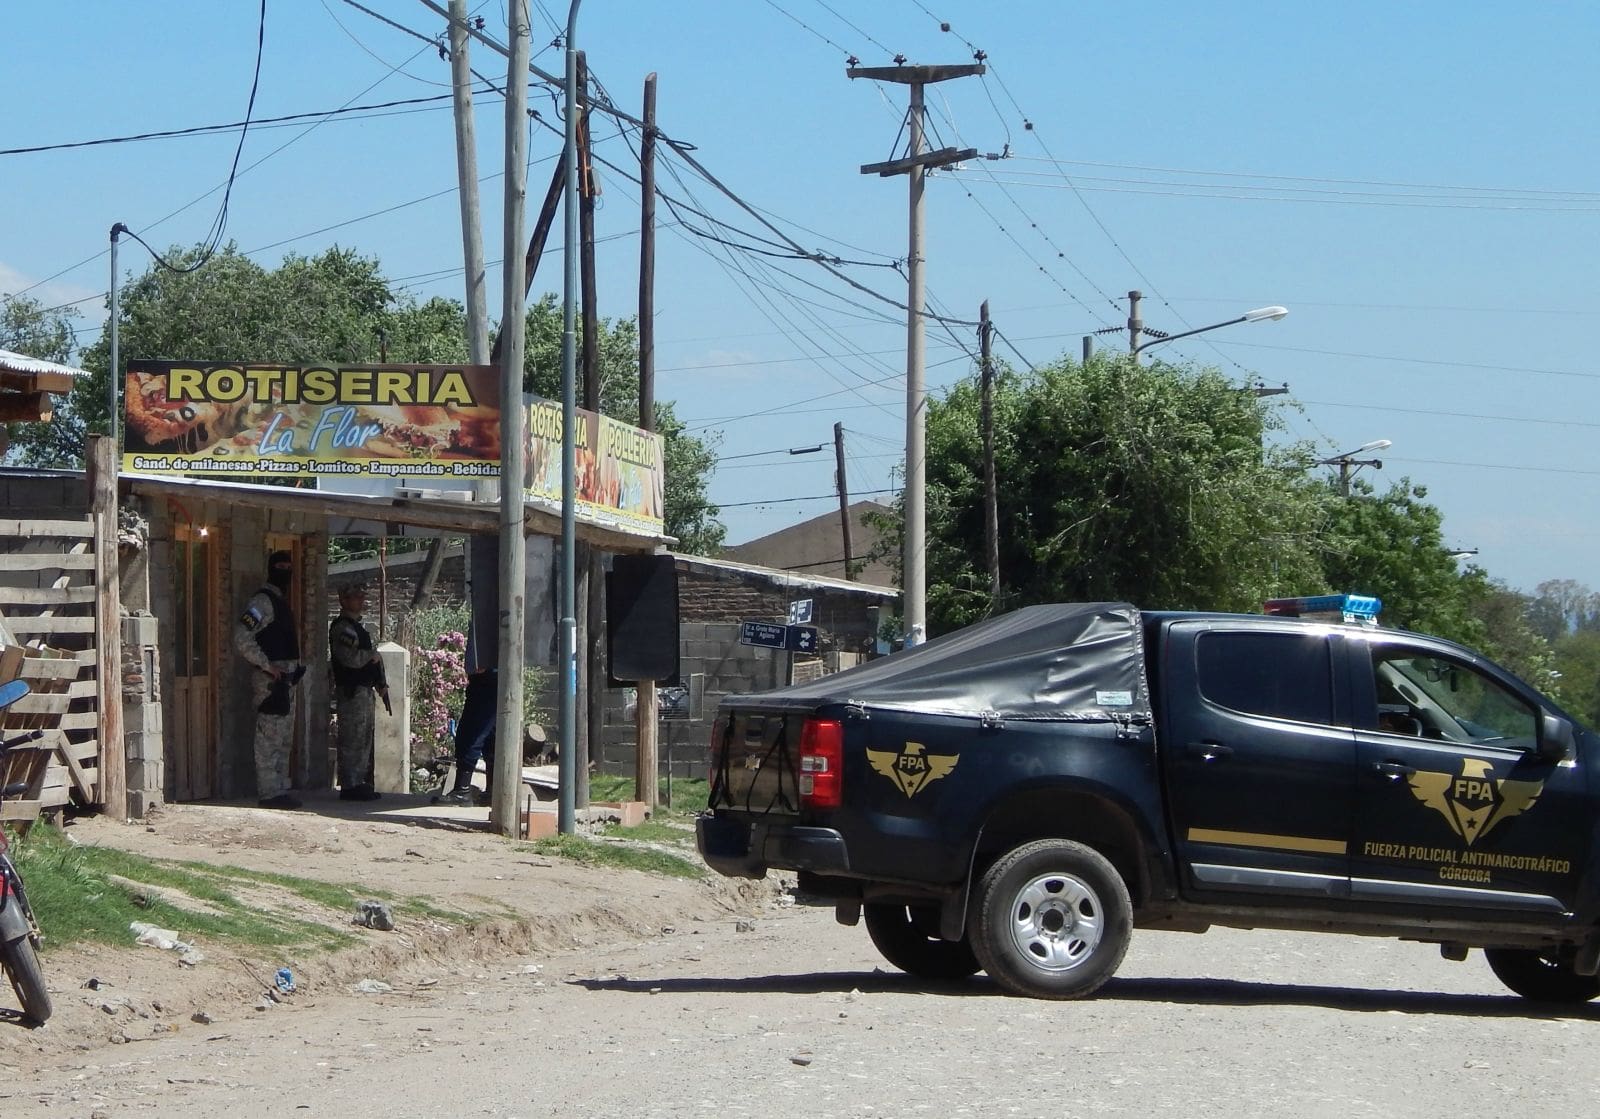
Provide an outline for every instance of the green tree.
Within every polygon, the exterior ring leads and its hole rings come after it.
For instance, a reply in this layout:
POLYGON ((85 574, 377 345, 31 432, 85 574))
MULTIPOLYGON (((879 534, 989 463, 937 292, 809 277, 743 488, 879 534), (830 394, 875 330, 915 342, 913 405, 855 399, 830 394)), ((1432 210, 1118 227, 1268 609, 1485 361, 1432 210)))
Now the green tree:
POLYGON ((994 394, 1003 601, 990 603, 984 555, 980 391, 975 379, 962 382, 928 405, 929 618, 934 633, 967 623, 993 610, 1046 601, 1128 600, 1147 608, 1257 610, 1266 596, 1323 590, 1315 543, 1323 499, 1320 486, 1303 474, 1304 448, 1270 446, 1265 436, 1278 425, 1275 414, 1263 401, 1233 385, 1217 371, 1157 363, 1142 367, 1119 357, 1101 357, 1084 364, 1066 358, 1030 374, 1003 371, 994 394))
POLYGON ((1427 489, 1403 477, 1380 495, 1361 478, 1352 482, 1350 497, 1340 497, 1330 481, 1326 503, 1327 519, 1323 535, 1323 569, 1326 583, 1337 590, 1376 595, 1383 600, 1383 622, 1387 625, 1439 635, 1473 647, 1483 647, 1487 628, 1472 611, 1468 586, 1443 540, 1443 517, 1438 508, 1425 500, 1427 489))
MULTIPOLYGON (((435 297, 422 303, 389 285, 377 260, 337 246, 314 256, 288 255, 276 269, 259 265, 230 244, 194 272, 178 272, 152 264, 121 290, 120 356, 125 360, 263 361, 289 364, 313 362, 455 362, 467 359, 465 312, 460 301, 435 297)), ((687 434, 669 402, 657 402, 657 429, 665 436, 666 528, 688 551, 715 552, 724 533, 706 493, 715 458, 713 443, 687 434)), ((81 379, 51 424, 16 425, 16 454, 29 464, 55 466, 82 464, 86 433, 107 431, 106 372, 109 362, 109 336, 104 335, 81 355, 90 377, 81 379)), ((632 423, 637 421, 637 334, 632 321, 602 322, 603 411, 632 423)), ((560 310, 548 295, 529 307, 525 388, 546 396, 559 396, 560 310)), ((7 304, 0 327, 9 331, 15 317, 18 339, 32 341, 35 356, 52 357, 47 342, 72 336, 27 300, 7 304)), ((197 258, 197 251, 172 248, 165 257, 179 268, 197 258)))
POLYGON ((65 363, 70 360, 74 347, 74 336, 70 319, 58 311, 46 307, 39 301, 26 296, 6 296, 0 299, 0 348, 45 360, 65 363))

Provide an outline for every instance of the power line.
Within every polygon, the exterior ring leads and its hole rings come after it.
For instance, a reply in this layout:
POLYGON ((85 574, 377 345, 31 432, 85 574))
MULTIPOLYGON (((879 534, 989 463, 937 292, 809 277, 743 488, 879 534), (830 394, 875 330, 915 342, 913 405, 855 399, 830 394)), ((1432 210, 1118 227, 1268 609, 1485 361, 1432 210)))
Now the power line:
MULTIPOLYGON (((0 156, 30 154, 146 141, 160 139, 199 136, 230 132, 248 125, 255 129, 291 124, 299 121, 320 118, 324 121, 355 114, 402 107, 432 105, 443 108, 440 102, 448 102, 453 95, 441 94, 344 107, 335 109, 311 111, 253 120, 203 125, 94 139, 6 149, 0 149, 0 156)), ((475 95, 482 95, 485 91, 475 91, 475 95)))
POLYGON ((1577 196, 1600 200, 1600 192, 1508 187, 1487 187, 1458 184, 1442 184, 1282 175, 1269 173, 1239 172, 1077 160, 1061 160, 1016 156, 1022 162, 1048 162, 1056 165, 1080 166, 1142 171, 1156 173, 1263 179, 1290 182, 1321 182, 1339 185, 1372 186, 1406 189, 1469 192, 1483 192, 1493 194, 1525 194, 1555 196, 1577 196))
MULTIPOLYGON (((1163 184, 1153 184, 1149 187, 1081 185, 1074 181, 1058 184, 1051 182, 996 178, 995 184, 1071 191, 1081 197, 1082 192, 1113 193, 1185 198, 1385 207, 1552 213, 1600 213, 1600 206, 1559 206, 1546 204, 1427 200, 1406 201, 1402 195, 1388 201, 1369 198, 1329 197, 1292 197, 1264 194, 1221 193, 1196 183, 1191 190, 1155 189, 1163 184)), ((1010 172, 1016 175, 1028 175, 1028 172, 1010 172)), ((1172 308, 1162 296, 1163 305, 1172 308)))
POLYGON ((1498 414, 1484 414, 1432 409, 1420 409, 1381 404, 1340 402, 1300 399, 1300 403, 1322 407, 1354 409, 1370 412, 1388 412, 1450 418, 1460 418, 1489 421, 1497 423, 1518 423, 1580 428, 1600 428, 1600 423, 1572 420, 1509 416, 1498 414))
POLYGON ((1384 354, 1357 353, 1322 349, 1242 342, 1227 340, 1223 345, 1285 351, 1370 360, 1504 372, 1512 372, 1586 379, 1600 379, 1600 374, 1561 370, 1412 357, 1384 354))
MULTIPOLYGON (((821 500, 838 501, 837 492, 828 494, 800 497, 778 498, 741 502, 712 502, 722 509, 777 505, 821 500)), ((852 499, 860 497, 897 493, 899 488, 880 488, 880 489, 856 491, 851 494, 852 499)))
POLYGON ((1515 464, 1500 464, 1466 461, 1392 457, 1385 455, 1386 461, 1473 468, 1552 474, 1591 476, 1600 476, 1600 470, 1530 466, 1515 464))

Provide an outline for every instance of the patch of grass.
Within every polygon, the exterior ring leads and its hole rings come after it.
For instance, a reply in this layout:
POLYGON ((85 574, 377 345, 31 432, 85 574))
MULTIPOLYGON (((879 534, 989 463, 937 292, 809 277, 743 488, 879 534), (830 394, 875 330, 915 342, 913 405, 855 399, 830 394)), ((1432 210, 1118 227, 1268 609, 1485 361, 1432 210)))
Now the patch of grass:
MULTIPOLYGON (((664 815, 694 815, 706 809, 709 795, 708 783, 705 779, 689 778, 674 778, 670 784, 671 806, 667 807, 668 785, 664 779, 659 786, 662 803, 660 811, 664 815)), ((595 773, 590 776, 590 801, 621 801, 635 799, 635 779, 631 776, 595 773)))
POLYGON ((694 849, 694 832, 683 825, 652 820, 634 827, 611 826, 604 832, 608 837, 650 843, 658 843, 694 849))
POLYGON ((360 900, 388 900, 399 914, 414 914, 457 924, 469 924, 476 916, 436 905, 424 897, 399 897, 390 891, 325 882, 233 866, 189 861, 149 859, 109 847, 74 846, 49 829, 37 828, 23 841, 16 841, 12 850, 48 945, 88 943, 127 947, 135 943, 128 926, 137 920, 175 931, 181 939, 282 952, 293 949, 331 951, 357 943, 355 933, 278 911, 262 901, 262 888, 309 902, 339 916, 352 913, 360 900))
POLYGON ((531 848, 539 854, 563 858, 587 866, 605 866, 632 869, 681 878, 704 877, 704 867, 669 853, 645 848, 598 842, 574 835, 557 835, 532 841, 531 848))

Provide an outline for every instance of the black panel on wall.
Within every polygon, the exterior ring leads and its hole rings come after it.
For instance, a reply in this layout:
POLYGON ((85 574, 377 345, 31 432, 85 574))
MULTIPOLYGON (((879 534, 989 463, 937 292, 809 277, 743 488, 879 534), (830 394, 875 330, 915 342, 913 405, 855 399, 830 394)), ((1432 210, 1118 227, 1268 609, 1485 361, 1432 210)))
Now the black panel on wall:
POLYGON ((679 614, 677 570, 674 557, 667 555, 617 555, 606 582, 607 654, 609 673, 613 681, 628 683, 652 679, 665 684, 676 684, 679 668, 679 614))

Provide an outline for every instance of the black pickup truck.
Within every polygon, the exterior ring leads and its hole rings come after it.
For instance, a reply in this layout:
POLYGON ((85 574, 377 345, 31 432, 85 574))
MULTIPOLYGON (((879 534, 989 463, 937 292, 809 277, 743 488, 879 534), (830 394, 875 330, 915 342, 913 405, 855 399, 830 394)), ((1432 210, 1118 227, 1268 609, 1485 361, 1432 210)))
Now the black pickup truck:
POLYGON ((1115 973, 1134 927, 1201 932, 1212 926, 1346 932, 1436 943, 1453 960, 1480 946, 1503 983, 1530 999, 1577 1003, 1600 995, 1599 738, 1525 683, 1469 650, 1442 639, 1372 626, 1265 616, 1141 611, 1124 603, 1041 605, 992 619, 891 657, 800 686, 723 700, 712 742, 711 806, 696 825, 701 856, 722 875, 760 878, 771 868, 797 871, 800 896, 834 905, 841 923, 864 921, 875 945, 892 964, 921 978, 966 978, 981 969, 1010 992, 1049 999, 1087 996, 1115 973))

